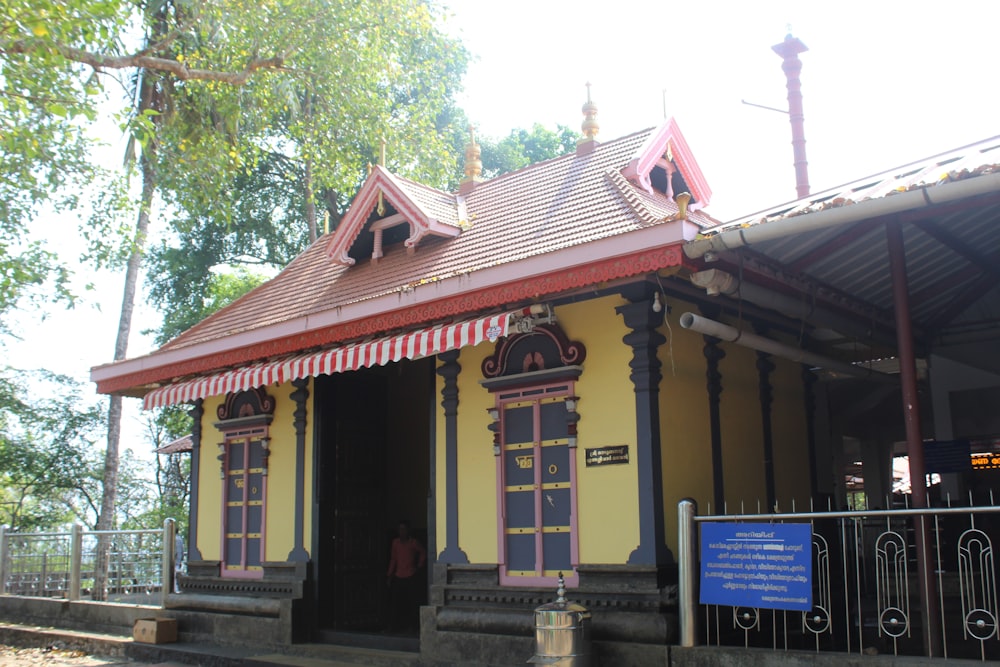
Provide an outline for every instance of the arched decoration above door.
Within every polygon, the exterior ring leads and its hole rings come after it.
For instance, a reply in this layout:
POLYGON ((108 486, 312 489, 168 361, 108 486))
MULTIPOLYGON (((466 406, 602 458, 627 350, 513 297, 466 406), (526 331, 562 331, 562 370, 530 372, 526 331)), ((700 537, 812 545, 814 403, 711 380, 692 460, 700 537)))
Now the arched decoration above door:
POLYGON ((482 364, 482 373, 488 380, 483 383, 489 388, 489 379, 546 371, 551 375, 552 371, 571 366, 577 367, 582 364, 586 356, 586 348, 582 343, 571 341, 556 323, 536 325, 530 332, 511 335, 501 339, 498 343, 494 354, 486 358, 482 364))
POLYGON ((508 336, 498 342, 494 354, 484 360, 482 370, 485 377, 480 383, 494 395, 494 405, 490 410, 493 448, 497 463, 498 531, 498 565, 501 585, 514 586, 540 586, 554 584, 562 573, 568 586, 578 586, 578 544, 576 452, 578 415, 575 382, 582 373, 586 350, 582 343, 571 341, 556 323, 538 325, 528 332, 508 336))
MULTIPOLYGON (((275 401, 262 386, 254 389, 228 394, 223 403, 217 408, 217 418, 223 422, 232 422, 239 419, 245 420, 252 417, 265 418, 269 424, 275 408, 275 401)), ((226 423, 215 424, 221 430, 226 430, 226 423)))

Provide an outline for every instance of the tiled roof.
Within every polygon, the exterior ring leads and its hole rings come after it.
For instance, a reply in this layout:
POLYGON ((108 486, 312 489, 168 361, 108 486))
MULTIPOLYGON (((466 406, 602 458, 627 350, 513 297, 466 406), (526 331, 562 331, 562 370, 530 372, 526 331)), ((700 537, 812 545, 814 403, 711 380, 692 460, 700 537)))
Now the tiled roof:
POLYGON ((353 222, 316 241, 278 275, 148 355, 94 368, 92 374, 100 390, 140 394, 164 381, 274 358, 361 337, 401 331, 422 324, 503 307, 556 292, 671 266, 681 261, 680 241, 694 235, 693 229, 718 224, 702 211, 689 211, 687 221, 677 220, 678 206, 663 193, 642 190, 649 176, 640 170, 635 181, 626 180, 621 171, 640 156, 650 169, 656 162, 646 153, 664 150, 662 125, 530 166, 481 183, 462 195, 440 191, 376 168, 344 219, 354 216, 353 222), (369 217, 376 193, 382 192, 397 211, 401 208, 426 217, 420 224, 430 226, 411 249, 398 242, 387 245, 379 261, 359 260, 354 265, 338 260, 364 231, 359 225, 369 217), (441 224, 455 233, 442 233, 441 224))
POLYGON ((390 176, 396 181, 401 189, 430 217, 440 222, 454 226, 459 226, 459 220, 457 204, 454 195, 396 175, 390 176))
MULTIPOLYGON (((664 220, 678 211, 675 203, 659 193, 650 194, 635 187, 617 173, 647 139, 650 129, 599 145, 587 155, 567 154, 478 184, 465 198, 468 227, 454 239, 425 238, 412 255, 399 246, 388 247, 377 265, 365 260, 350 268, 334 264, 326 254, 327 237, 320 239, 271 280, 167 343, 163 349, 179 348, 332 309, 390 293, 404 291, 413 286, 508 263, 633 230, 664 220)), ((431 215, 443 222, 457 223, 453 196, 400 177, 393 177, 431 215)), ((699 210, 690 214, 691 221, 703 227, 715 222, 699 210)))

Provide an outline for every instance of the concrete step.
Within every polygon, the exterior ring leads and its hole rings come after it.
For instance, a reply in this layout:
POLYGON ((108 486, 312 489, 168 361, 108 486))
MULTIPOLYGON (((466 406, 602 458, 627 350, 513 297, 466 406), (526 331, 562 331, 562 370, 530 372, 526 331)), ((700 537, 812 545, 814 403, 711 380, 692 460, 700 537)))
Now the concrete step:
POLYGON ((1 623, 0 628, 0 642, 11 646, 40 648, 52 646, 70 650, 78 650, 91 654, 113 657, 125 657, 127 645, 133 644, 131 637, 37 626, 1 623))
POLYGON ((375 667, 418 667, 420 663, 419 654, 415 652, 388 648, 379 648, 321 644, 297 644, 290 647, 288 653, 277 656, 254 656, 245 663, 257 667, 342 667, 346 665, 367 665, 375 667))
POLYGON ((375 667, 420 667, 419 654, 413 650, 393 650, 401 640, 410 648, 404 638, 385 638, 384 648, 378 648, 324 644, 297 644, 287 647, 288 653, 264 653, 259 648, 188 642, 161 644, 149 644, 134 642, 131 637, 24 625, 0 624, 0 643, 21 647, 55 647, 103 656, 128 658, 135 661, 159 665, 197 665, 201 667, 329 667, 355 667, 360 664, 375 667))
POLYGON ((125 655, 131 659, 140 662, 160 663, 171 662, 202 667, 242 667, 246 659, 261 651, 243 647, 223 646, 205 643, 183 642, 160 644, 149 644, 130 642, 125 651, 125 655))

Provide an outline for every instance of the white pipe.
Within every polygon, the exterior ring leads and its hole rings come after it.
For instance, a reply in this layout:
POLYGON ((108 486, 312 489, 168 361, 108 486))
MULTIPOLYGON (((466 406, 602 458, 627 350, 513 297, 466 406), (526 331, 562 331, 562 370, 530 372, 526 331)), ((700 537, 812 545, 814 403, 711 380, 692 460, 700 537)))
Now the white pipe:
POLYGON ((871 337, 871 332, 863 325, 848 319, 829 310, 790 296, 744 281, 720 269, 711 269, 690 274, 692 284, 705 289, 707 294, 711 296, 722 294, 735 299, 742 298, 746 301, 762 307, 777 311, 791 318, 811 321, 817 325, 830 328, 844 334, 865 340, 871 337))
POLYGON ((871 218, 914 210, 953 201, 1000 191, 1000 171, 971 178, 919 188, 843 206, 733 229, 725 230, 707 238, 695 240, 684 246, 684 252, 690 259, 698 258, 709 252, 716 252, 755 244, 796 234, 849 224, 871 218))
POLYGON ((896 383, 897 379, 893 376, 835 360, 826 356, 813 353, 754 334, 740 331, 733 327, 686 311, 680 317, 680 324, 683 328, 731 342, 796 362, 853 376, 896 383))

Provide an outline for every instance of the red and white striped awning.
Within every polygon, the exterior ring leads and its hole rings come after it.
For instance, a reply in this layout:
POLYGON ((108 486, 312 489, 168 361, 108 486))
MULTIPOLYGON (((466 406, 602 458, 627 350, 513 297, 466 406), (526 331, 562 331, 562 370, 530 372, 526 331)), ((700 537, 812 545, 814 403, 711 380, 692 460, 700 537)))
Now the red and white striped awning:
POLYGON ((461 322, 434 327, 370 341, 349 344, 333 348, 196 378, 154 389, 144 397, 144 409, 158 408, 271 384, 280 384, 302 378, 351 371, 406 359, 417 359, 468 346, 474 346, 485 340, 493 341, 507 334, 512 316, 528 314, 529 308, 461 322))

